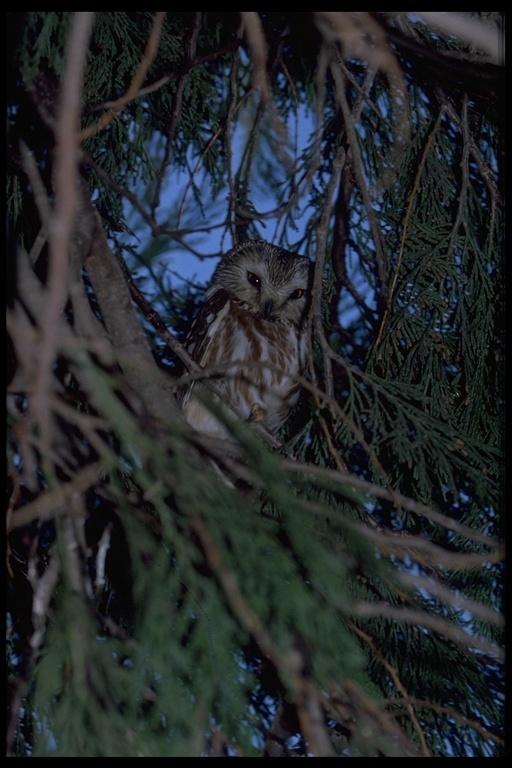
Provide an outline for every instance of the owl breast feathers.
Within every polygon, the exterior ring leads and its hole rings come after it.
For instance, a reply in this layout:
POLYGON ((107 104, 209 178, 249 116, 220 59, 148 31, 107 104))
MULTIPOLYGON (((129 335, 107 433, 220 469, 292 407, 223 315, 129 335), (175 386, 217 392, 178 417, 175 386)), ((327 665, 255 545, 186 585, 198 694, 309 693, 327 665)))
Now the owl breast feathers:
MULTIPOLYGON (((244 420, 257 420, 271 431, 280 429, 299 397, 300 385, 297 378, 304 370, 307 347, 305 324, 309 304, 313 265, 309 259, 260 241, 246 241, 227 253, 217 266, 205 295, 205 302, 186 342, 189 353, 203 369, 205 378, 212 378, 223 395, 223 401, 244 420)), ((198 382, 194 382, 181 396, 181 405, 186 419, 198 432, 211 436, 227 438, 227 431, 199 396, 207 394, 198 382)))

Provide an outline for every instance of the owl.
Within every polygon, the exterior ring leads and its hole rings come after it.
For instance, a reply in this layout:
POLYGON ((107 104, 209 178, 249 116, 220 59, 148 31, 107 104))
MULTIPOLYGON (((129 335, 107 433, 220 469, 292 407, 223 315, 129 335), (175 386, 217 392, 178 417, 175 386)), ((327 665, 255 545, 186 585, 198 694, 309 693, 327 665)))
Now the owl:
MULTIPOLYGON (((244 241, 225 254, 217 266, 205 294, 205 302, 186 342, 188 353, 203 369, 205 378, 212 378, 225 403, 242 419, 261 423, 273 433, 283 425, 300 394, 300 384, 296 378, 304 371, 307 350, 306 319, 311 293, 313 265, 309 259, 262 241, 244 241)), ((201 385, 197 380, 182 393, 181 404, 184 415, 190 425, 202 434, 223 438, 230 437, 225 427, 197 395, 201 385)))

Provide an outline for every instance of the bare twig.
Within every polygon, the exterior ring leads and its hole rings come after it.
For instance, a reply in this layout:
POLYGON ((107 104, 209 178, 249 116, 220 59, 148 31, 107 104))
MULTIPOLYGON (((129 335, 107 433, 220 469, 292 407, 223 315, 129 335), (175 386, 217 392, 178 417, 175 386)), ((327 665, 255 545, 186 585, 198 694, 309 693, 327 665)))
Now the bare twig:
POLYGON ((428 26, 438 29, 446 34, 455 36, 477 48, 488 53, 497 64, 504 64, 504 41, 503 37, 495 26, 455 12, 415 12, 428 26))
POLYGON ((33 551, 28 558, 27 577, 33 592, 32 603, 32 623, 33 629, 30 639, 30 655, 25 661, 25 668, 22 676, 17 678, 9 709, 9 717, 6 733, 6 740, 8 755, 13 748, 19 721, 21 709, 26 701, 26 685, 42 646, 45 634, 50 602, 53 597, 60 573, 60 560, 54 551, 50 558, 49 564, 40 577, 38 573, 35 553, 33 551))
MULTIPOLYGON (((417 708, 431 710, 441 714, 445 714, 451 719, 453 719, 468 726, 480 734, 483 738, 488 739, 501 747, 505 747, 505 743, 503 739, 490 731, 475 719, 463 715, 452 707, 440 705, 438 703, 413 697, 408 697, 407 701, 417 708)), ((393 707, 404 702, 399 698, 393 698, 387 701, 393 707)), ((401 714, 398 710, 396 714, 401 714)))
POLYGON ((88 155, 84 153, 82 161, 86 166, 90 167, 107 186, 115 192, 128 200, 139 213, 150 228, 154 237, 158 236, 163 232, 153 216, 146 210, 135 193, 114 181, 110 175, 97 163, 88 155))
MULTIPOLYGON (((292 471, 306 474, 344 484, 364 491, 374 496, 396 502, 398 506, 430 520, 469 539, 493 548, 500 548, 500 540, 494 537, 483 534, 441 513, 426 505, 409 498, 395 491, 391 493, 388 489, 365 480, 355 475, 300 462, 283 459, 283 468, 292 471)), ((485 555, 480 556, 485 559, 485 555)))
POLYGON ((424 734, 414 711, 411 699, 407 693, 403 684, 395 667, 389 663, 385 657, 380 652, 371 637, 351 621, 347 622, 351 630, 355 632, 368 646, 376 659, 386 670, 393 680, 397 691, 403 696, 406 708, 420 743, 422 754, 425 756, 430 756, 424 734))
POLYGON ((151 65, 156 57, 166 12, 156 12, 153 20, 153 24, 151 30, 143 57, 136 73, 124 97, 118 100, 118 104, 123 105, 123 101, 126 103, 136 97, 151 65))
POLYGON ((419 163, 414 182, 405 214, 402 229, 402 235, 393 276, 389 290, 388 301, 382 319, 377 337, 374 343, 374 347, 378 349, 385 328, 388 315, 391 310, 401 265, 405 249, 405 245, 408 233, 408 226, 416 200, 420 185, 424 167, 445 113, 445 109, 441 108, 437 118, 430 132, 419 163))
POLYGON ((382 71, 387 77, 390 88, 390 97, 396 113, 395 144, 394 154, 407 142, 409 134, 409 123, 407 113, 407 91, 404 76, 382 26, 369 12, 314 12, 317 25, 327 41, 335 43, 345 59, 356 57, 368 64, 370 68, 382 71))
POLYGON ((243 22, 254 66, 254 74, 253 81, 254 85, 260 93, 261 97, 264 102, 269 102, 271 99, 271 93, 266 70, 267 62, 267 46, 260 17, 257 12, 239 12, 243 22))
MULTIPOLYGON (((441 569, 454 572, 461 572, 481 569, 504 561, 504 551, 499 542, 495 544, 495 539, 490 536, 486 546, 493 548, 488 552, 481 553, 453 552, 445 549, 435 544, 424 536, 407 535, 401 532, 382 530, 374 530, 371 526, 363 532, 361 524, 348 523, 352 526, 361 530, 367 538, 374 541, 377 548, 384 554, 391 554, 395 557, 416 562, 422 567, 437 572, 441 569)), ((472 538, 480 539, 483 535, 478 532, 474 532, 472 538)), ((455 527, 446 521, 444 526, 448 529, 455 527)), ((440 514, 432 509, 434 520, 440 514)), ((411 507, 418 503, 411 499, 411 507)), ((433 515, 428 513, 424 515, 427 519, 433 515)))
POLYGON ((486 604, 466 597, 454 590, 441 584, 437 578, 418 576, 412 574, 402 573, 398 573, 398 580, 404 585, 434 596, 446 606, 455 611, 468 611, 476 618, 494 626, 503 626, 504 622, 504 616, 486 604))
POLYGON ((451 640, 460 647, 480 650, 492 657, 503 661, 504 651, 498 645, 476 635, 467 633, 457 625, 419 609, 412 609, 395 606, 382 602, 375 602, 357 601, 354 606, 354 615, 362 618, 377 617, 383 617, 389 620, 395 620, 402 623, 423 627, 451 640))
POLYGON ((396 725, 392 714, 384 710, 383 706, 362 689, 354 680, 346 680, 341 688, 334 689, 331 694, 331 700, 334 713, 341 713, 341 723, 345 722, 354 734, 360 734, 366 743, 370 744, 385 756, 392 757, 400 756, 417 757, 425 756, 408 735, 396 725))
POLYGON ((463 221, 464 214, 467 206, 467 197, 469 186, 469 166, 470 144, 468 118, 468 99, 467 94, 464 94, 462 104, 461 129, 463 142, 462 157, 460 165, 462 172, 462 182, 458 202, 456 219, 453 225, 447 252, 449 260, 452 256, 452 249, 460 227, 463 221))
MULTIPOLYGON (((155 193, 151 207, 153 216, 160 203, 160 198, 162 186, 167 168, 171 161, 171 152, 175 134, 181 115, 182 103, 189 74, 188 69, 179 79, 176 91, 173 110, 170 125, 167 133, 165 153, 157 176, 155 193)), ((202 12, 195 12, 194 19, 192 29, 191 29, 187 55, 187 60, 190 65, 194 61, 202 17, 202 12)))
MULTIPOLYGON (((226 145, 228 165, 228 186, 229 190, 228 201, 228 218, 233 244, 237 244, 238 238, 238 233, 236 219, 237 190, 236 186, 235 175, 233 171, 233 159, 234 155, 233 142, 233 124, 236 113, 243 101, 238 100, 236 80, 240 56, 238 48, 233 55, 229 78, 229 98, 225 132, 226 138, 226 145)), ((236 33, 241 36, 243 27, 236 33)))
POLYGON ((47 239, 51 220, 52 212, 45 186, 42 181, 33 153, 29 149, 23 140, 20 140, 20 150, 23 162, 23 166, 28 178, 34 194, 34 201, 38 210, 41 223, 41 229, 32 247, 29 255, 32 265, 35 264, 47 239))
POLYGON ((76 131, 80 113, 82 81, 89 38, 94 16, 93 12, 77 12, 73 18, 70 35, 66 47, 66 64, 62 82, 56 131, 55 170, 55 211, 50 228, 50 252, 48 282, 48 294, 42 317, 42 336, 39 354, 39 368, 36 387, 30 406, 37 416, 43 436, 49 436, 49 415, 46 408, 46 401, 50 387, 51 368, 56 352, 58 320, 67 296, 68 284, 68 244, 73 229, 77 200, 78 146, 76 140, 76 131))
POLYGON ((105 471, 106 467, 104 460, 91 464, 76 472, 72 480, 67 483, 61 483, 51 490, 39 495, 36 499, 13 513, 10 522, 11 529, 19 528, 29 524, 35 520, 46 520, 54 518, 58 513, 59 508, 64 508, 74 495, 83 493, 98 483, 105 471))
MULTIPOLYGON (((317 401, 317 405, 321 406, 317 397, 316 376, 313 357, 312 337, 314 333, 321 343, 324 338, 324 332, 322 322, 322 312, 324 285, 324 276, 328 236, 332 217, 334 193, 338 186, 346 156, 344 146, 339 146, 333 165, 333 171, 330 178, 317 232, 317 242, 315 258, 314 281, 313 279, 311 306, 308 317, 308 347, 309 371, 315 385, 313 393, 317 401)), ((331 363, 330 359, 324 355, 324 364, 327 386, 327 395, 332 399, 334 390, 333 385, 331 363)))
POLYGON ((464 135, 469 143, 470 152, 476 163, 483 179, 492 197, 494 203, 501 206, 503 205, 503 201, 499 191, 496 185, 495 175, 491 168, 483 159, 480 151, 473 136, 469 130, 468 124, 464 129, 462 126, 462 121, 453 104, 446 96, 440 87, 434 89, 439 102, 442 108, 460 129, 465 131, 464 135))
POLYGON ((96 123, 82 130, 79 135, 79 141, 82 142, 102 130, 114 120, 116 112, 121 110, 130 102, 136 99, 139 95, 139 91, 150 67, 156 57, 163 24, 165 18, 166 12, 156 12, 153 21, 153 25, 149 36, 144 55, 137 70, 132 81, 125 94, 115 101, 108 104, 108 111, 96 123))
POLYGON ((215 575, 235 616, 257 643, 262 652, 273 664, 278 674, 283 675, 289 680, 296 703, 298 716, 306 739, 309 740, 308 749, 317 756, 332 756, 333 752, 323 733, 323 722, 318 722, 319 712, 318 706, 311 706, 311 700, 317 700, 318 693, 297 667, 296 659, 293 653, 286 655, 282 653, 257 615, 248 604, 239 586, 235 575, 225 564, 220 551, 216 545, 204 521, 195 512, 190 511, 191 526, 200 540, 207 563, 215 575))
POLYGON ((380 285, 381 294, 384 302, 388 302, 388 289, 382 238, 376 215, 373 207, 363 169, 363 163, 353 117, 349 107, 345 91, 345 79, 340 67, 333 63, 331 69, 336 89, 336 96, 345 120, 345 126, 352 156, 354 173, 364 204, 373 237, 375 248, 375 255, 380 285))

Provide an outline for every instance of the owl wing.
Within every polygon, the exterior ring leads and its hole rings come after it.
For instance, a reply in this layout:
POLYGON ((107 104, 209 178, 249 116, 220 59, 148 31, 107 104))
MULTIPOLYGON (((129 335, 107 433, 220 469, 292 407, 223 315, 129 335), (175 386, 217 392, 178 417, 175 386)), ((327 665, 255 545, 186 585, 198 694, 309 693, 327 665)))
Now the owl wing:
MULTIPOLYGON (((230 298, 225 290, 219 289, 206 300, 185 342, 187 350, 196 363, 205 369, 221 362, 217 341, 219 328, 228 316, 230 308, 230 298)), ((183 394, 181 400, 181 406, 184 407, 190 398, 194 385, 193 383, 183 394)))

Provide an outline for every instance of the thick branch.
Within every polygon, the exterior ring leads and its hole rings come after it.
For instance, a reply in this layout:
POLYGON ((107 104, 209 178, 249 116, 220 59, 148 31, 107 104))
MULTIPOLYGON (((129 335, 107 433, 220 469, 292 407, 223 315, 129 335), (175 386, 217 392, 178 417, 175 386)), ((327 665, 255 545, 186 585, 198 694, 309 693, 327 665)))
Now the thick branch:
POLYGON ((101 309, 102 317, 119 364, 129 385, 142 399, 147 410, 154 418, 163 423, 179 418, 179 412, 172 393, 172 380, 159 370, 153 358, 143 331, 132 304, 129 290, 118 261, 108 245, 98 214, 95 214, 96 225, 93 245, 85 263, 101 309))

